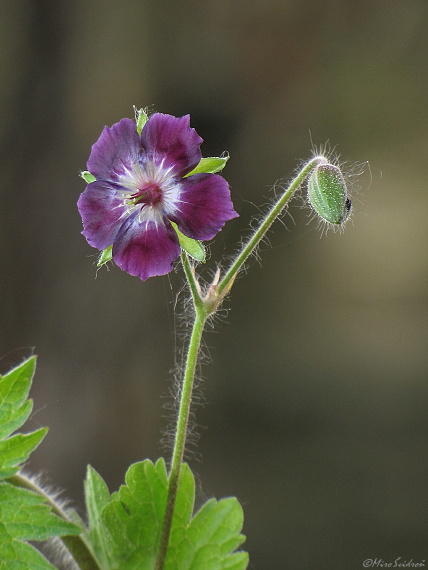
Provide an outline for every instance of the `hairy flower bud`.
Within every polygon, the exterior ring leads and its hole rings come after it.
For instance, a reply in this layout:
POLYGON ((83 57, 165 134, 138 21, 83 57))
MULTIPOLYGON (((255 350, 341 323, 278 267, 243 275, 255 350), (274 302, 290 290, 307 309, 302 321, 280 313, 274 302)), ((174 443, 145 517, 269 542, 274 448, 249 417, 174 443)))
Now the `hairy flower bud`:
POLYGON ((349 217, 351 208, 351 201, 348 196, 345 181, 339 168, 326 162, 317 165, 311 174, 308 181, 308 198, 312 207, 321 218, 327 222, 336 225, 340 225, 349 217))

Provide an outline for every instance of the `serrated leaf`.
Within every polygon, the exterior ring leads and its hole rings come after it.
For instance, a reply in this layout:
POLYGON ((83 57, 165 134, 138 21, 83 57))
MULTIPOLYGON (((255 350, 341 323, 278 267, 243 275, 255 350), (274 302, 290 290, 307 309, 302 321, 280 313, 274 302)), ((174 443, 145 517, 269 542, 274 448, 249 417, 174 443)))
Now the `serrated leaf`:
POLYGON ((53 536, 59 536, 80 534, 81 530, 78 526, 63 520, 53 514, 49 506, 46 504, 41 496, 27 489, 18 487, 6 482, 0 483, 0 521, 6 525, 8 532, 12 537, 27 540, 32 540, 43 541, 53 536))
POLYGON ((81 528, 71 523, 64 521, 52 513, 50 508, 44 501, 42 497, 30 491, 5 482, 1 482, 0 490, 0 561, 7 561, 5 568, 15 569, 32 568, 49 569, 53 568, 41 554, 31 546, 21 541, 27 540, 42 541, 54 536, 74 535, 81 533, 81 528))
POLYGON ((45 436, 48 430, 47 428, 41 428, 38 430, 28 434, 17 434, 5 440, 0 442, 0 479, 4 479, 13 476, 18 470, 21 464, 25 462, 31 453, 40 443, 45 436))
POLYGON ((0 479, 10 477, 18 471, 20 465, 27 460, 30 454, 39 444, 48 430, 44 428, 28 434, 18 434, 7 437, 23 424, 31 412, 32 408, 32 401, 27 399, 35 371, 36 357, 29 358, 0 378, 0 479))
POLYGON ((48 562, 41 553, 36 550, 30 545, 10 538, 7 534, 3 534, 0 527, 0 570, 55 570, 55 567, 48 562))
MULTIPOLYGON (((92 468, 88 471, 86 499, 89 516, 90 536, 95 549, 106 549, 98 558, 108 562, 102 567, 111 570, 134 570, 138 568, 153 568, 156 559, 167 496, 168 483, 164 459, 160 459, 155 465, 148 460, 132 465, 126 475, 126 483, 117 493, 113 493, 108 502, 108 490, 99 475, 92 468)), ((181 472, 169 544, 164 570, 245 570, 248 564, 248 555, 244 552, 234 552, 246 538, 240 534, 243 521, 242 509, 235 498, 208 501, 192 519, 195 491, 194 478, 187 464, 183 464, 181 472)))
POLYGON ((108 262, 112 260, 112 245, 111 245, 104 249, 100 255, 97 263, 97 267, 100 267, 108 262))
POLYGON ((204 173, 215 173, 219 172, 224 169, 228 160, 229 160, 229 156, 225 156, 223 157, 210 157, 202 158, 196 167, 189 173, 185 176, 190 176, 195 174, 204 173))
POLYGON ((205 249, 201 242, 193 239, 186 236, 180 231, 175 223, 171 221, 170 222, 174 229, 177 234, 179 242, 181 248, 185 251, 194 259, 201 262, 205 262, 205 249))
POLYGON ((220 570, 232 568, 236 570, 244 570, 248 564, 248 554, 244 552, 234 552, 246 539, 241 533, 243 521, 243 513, 240 505, 236 498, 229 498, 218 501, 211 499, 201 508, 190 522, 188 517, 189 499, 185 501, 181 508, 179 498, 181 494, 186 495, 192 492, 192 500, 194 496, 194 485, 193 476, 188 466, 184 463, 182 470, 177 498, 176 508, 172 525, 168 550, 163 570, 197 570, 201 568, 205 570, 220 570))
POLYGON ((32 401, 27 399, 35 369, 36 361, 36 357, 31 357, 18 366, 13 369, 3 376, 0 375, 0 439, 4 438, 23 425, 32 410, 32 401))
POLYGON ((167 494, 167 474, 164 460, 160 458, 155 465, 149 460, 134 464, 129 468, 125 478, 126 485, 122 486, 118 492, 112 494, 111 501, 103 510, 102 518, 111 538, 110 559, 114 560, 116 564, 111 567, 115 569, 131 570, 135 568, 149 568, 153 567, 156 557, 167 494))
POLYGON ((96 179, 89 171, 83 171, 80 173, 80 177, 85 180, 88 184, 93 182, 97 180, 96 179))

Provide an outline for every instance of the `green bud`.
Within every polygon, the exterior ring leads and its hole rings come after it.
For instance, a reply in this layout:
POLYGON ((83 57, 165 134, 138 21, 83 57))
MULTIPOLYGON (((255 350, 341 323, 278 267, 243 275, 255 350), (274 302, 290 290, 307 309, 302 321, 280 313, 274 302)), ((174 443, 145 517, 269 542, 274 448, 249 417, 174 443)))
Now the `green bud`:
POLYGON ((351 208, 351 201, 348 196, 345 181, 339 168, 329 163, 323 163, 316 166, 314 170, 311 174, 308 181, 308 198, 312 207, 323 220, 335 225, 340 225, 349 217, 351 208))

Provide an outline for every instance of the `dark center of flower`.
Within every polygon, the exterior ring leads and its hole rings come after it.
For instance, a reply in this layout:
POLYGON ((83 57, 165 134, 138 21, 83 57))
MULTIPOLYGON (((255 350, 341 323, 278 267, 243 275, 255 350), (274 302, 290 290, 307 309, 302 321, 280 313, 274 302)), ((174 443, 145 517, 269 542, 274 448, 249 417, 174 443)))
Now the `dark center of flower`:
POLYGON ((139 204, 143 205, 157 205, 162 199, 162 190, 158 184, 154 183, 147 183, 143 188, 139 190, 135 193, 130 196, 129 201, 130 205, 135 205, 139 204))

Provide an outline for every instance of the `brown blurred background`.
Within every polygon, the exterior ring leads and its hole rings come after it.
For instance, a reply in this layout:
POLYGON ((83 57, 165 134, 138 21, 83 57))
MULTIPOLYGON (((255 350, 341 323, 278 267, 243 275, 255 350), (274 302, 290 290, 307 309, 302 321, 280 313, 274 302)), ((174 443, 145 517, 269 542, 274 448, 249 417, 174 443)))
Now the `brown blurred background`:
POLYGON ((217 260, 232 253, 253 217, 272 199, 274 182, 291 176, 300 160, 311 156, 311 147, 329 142, 350 166, 353 195, 354 215, 344 234, 321 235, 297 199, 284 218, 286 228, 277 222, 261 252, 261 265, 252 261, 248 274, 237 281, 216 332, 205 337, 212 361, 203 366, 200 399, 204 405, 195 408, 199 442, 188 458, 200 481, 200 497, 237 495, 244 507, 250 567, 258 570, 295 569, 311 570, 360 569, 365 559, 428 561, 428 381, 427 310, 428 2, 424 0, 220 0, 216 1, 92 0, 13 0, 2 2, 0 25, 1 255, 0 372, 34 352, 40 357, 32 395, 36 403, 28 429, 49 425, 52 430, 29 464, 31 471, 43 470, 79 507, 86 464, 91 463, 116 490, 130 462, 169 453, 159 442, 168 420, 170 374, 180 342, 180 320, 174 317, 175 296, 182 283, 181 271, 143 283, 117 269, 95 271, 96 252, 83 239, 76 201, 85 184, 77 177, 104 125, 133 115, 132 104, 179 116, 190 113, 192 125, 204 139, 204 156, 230 152, 232 157, 225 171, 240 218, 229 223, 211 246, 211 262, 201 270, 207 279, 217 260))

